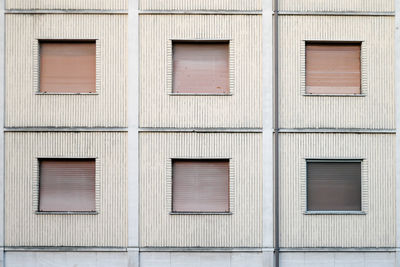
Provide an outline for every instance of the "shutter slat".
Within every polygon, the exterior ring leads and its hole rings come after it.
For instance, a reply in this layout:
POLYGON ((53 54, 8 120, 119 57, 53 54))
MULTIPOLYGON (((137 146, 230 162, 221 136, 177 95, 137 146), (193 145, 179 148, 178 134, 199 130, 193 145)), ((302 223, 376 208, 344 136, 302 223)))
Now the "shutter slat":
POLYGON ((173 160, 173 211, 180 212, 229 212, 229 160, 173 160))
POLYGON ((361 211, 361 162, 307 162, 307 209, 310 211, 361 211))
POLYGON ((225 94, 229 93, 229 43, 211 43, 207 42, 199 43, 193 43, 189 42, 179 43, 173 42, 173 93, 217 93, 225 94))
POLYGON ((96 92, 96 46, 95 42, 40 42, 40 91, 43 92, 70 93, 91 93, 96 92))
POLYGON ((311 44, 306 44, 306 92, 310 94, 361 94, 361 61, 360 57, 361 53, 361 44, 311 44))
POLYGON ((95 211, 95 160, 93 159, 86 160, 52 159, 40 160, 40 188, 39 211, 95 211))

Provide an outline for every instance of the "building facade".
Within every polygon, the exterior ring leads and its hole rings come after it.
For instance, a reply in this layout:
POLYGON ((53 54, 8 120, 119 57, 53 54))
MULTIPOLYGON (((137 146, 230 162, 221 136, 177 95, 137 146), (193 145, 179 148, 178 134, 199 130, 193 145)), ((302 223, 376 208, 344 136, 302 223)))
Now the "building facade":
POLYGON ((400 104, 397 78, 400 74, 397 43, 399 23, 394 0, 298 0, 162 0, 0 0, 0 69, 1 93, 0 170, 0 218, 1 266, 68 266, 167 267, 190 266, 264 267, 333 266, 389 267, 400 266, 400 223, 396 216, 400 211, 400 170, 396 161, 400 154, 400 140, 396 134, 399 117, 395 104, 400 104))

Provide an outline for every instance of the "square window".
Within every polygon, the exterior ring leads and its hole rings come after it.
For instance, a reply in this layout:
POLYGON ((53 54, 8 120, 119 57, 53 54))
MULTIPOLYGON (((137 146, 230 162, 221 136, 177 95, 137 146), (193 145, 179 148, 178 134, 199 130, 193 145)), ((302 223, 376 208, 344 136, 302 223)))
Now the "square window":
POLYGON ((40 92, 47 93, 96 93, 96 45, 95 41, 40 41, 40 92))
POLYGON ((361 94, 361 43, 315 43, 306 43, 306 94, 361 94))
POLYGON ((79 212, 84 211, 88 212, 96 210, 95 199, 95 159, 40 159, 39 200, 39 211, 44 212, 79 212))
POLYGON ((172 165, 172 208, 173 212, 229 212, 229 160, 187 160, 173 160, 172 165))
POLYGON ((173 41, 173 93, 204 94, 229 94, 230 89, 229 86, 230 82, 229 73, 229 42, 179 42, 173 41))
POLYGON ((329 160, 327 161, 307 161, 307 211, 361 211, 361 161, 339 161, 329 160))

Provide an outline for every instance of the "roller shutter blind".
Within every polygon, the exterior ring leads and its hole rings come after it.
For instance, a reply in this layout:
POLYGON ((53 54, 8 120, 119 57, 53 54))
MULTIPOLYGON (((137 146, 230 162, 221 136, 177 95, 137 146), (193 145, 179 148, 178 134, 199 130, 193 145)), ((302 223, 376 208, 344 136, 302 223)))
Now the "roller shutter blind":
POLYGON ((229 43, 225 42, 173 42, 173 93, 188 93, 211 94, 225 94, 229 93, 229 43))
POLYGON ((172 187, 173 191, 173 212, 229 212, 229 160, 173 160, 173 183, 172 187))
POLYGON ((361 162, 307 162, 307 210, 312 211, 361 211, 361 162))
POLYGON ((92 93, 96 92, 96 45, 94 41, 86 42, 58 42, 48 41, 50 42, 40 41, 40 92, 67 93, 92 93))
POLYGON ((95 211, 95 159, 41 159, 40 164, 39 199, 39 211, 95 211))
POLYGON ((336 44, 306 43, 306 93, 311 94, 361 94, 361 62, 360 58, 361 52, 361 44, 336 44))

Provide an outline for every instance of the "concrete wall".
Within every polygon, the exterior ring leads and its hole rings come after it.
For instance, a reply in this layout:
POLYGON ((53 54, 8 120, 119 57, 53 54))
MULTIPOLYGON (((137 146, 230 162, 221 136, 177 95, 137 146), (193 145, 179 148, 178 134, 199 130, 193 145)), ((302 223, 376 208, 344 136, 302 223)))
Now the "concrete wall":
POLYGON ((126 137, 126 133, 108 133, 104 132, 90 133, 68 132, 63 133, 39 132, 35 133, 9 132, 5 135, 5 225, 5 246, 84 246, 123 247, 127 245, 127 220, 126 137), (96 158, 96 205, 97 215, 39 215, 35 213, 38 209, 38 159, 42 157, 96 158))
POLYGON ((31 127, 35 126, 66 127, 70 126, 93 127, 122 127, 127 125, 126 103, 127 99, 126 86, 127 64, 126 60, 127 52, 127 17, 122 15, 83 15, 61 14, 35 15, 7 14, 6 19, 7 28, 6 35, 6 92, 5 100, 6 104, 5 119, 5 127, 31 127), (39 51, 38 42, 41 39, 97 39, 97 94, 89 95, 69 94, 38 94, 39 88, 39 51))
POLYGON ((145 247, 260 247, 262 240, 262 173, 261 134, 255 133, 246 134, 242 133, 140 133, 140 140, 140 228, 140 246, 145 247), (231 215, 170 215, 171 209, 172 192, 171 185, 172 178, 171 169, 171 158, 230 158, 230 201, 231 215))
POLYGON ((127 9, 128 4, 128 0, 73 0, 28 0, 30 1, 22 0, 5 0, 6 4, 6 9, 43 9, 47 10, 51 9, 55 10, 62 9, 72 10, 81 9, 106 10, 120 10, 127 9))
POLYGON ((395 207, 395 134, 296 134, 281 134, 280 149, 280 239, 281 247, 394 247, 396 230, 395 207), (362 159, 362 209, 366 215, 308 215, 304 214, 306 210, 306 158, 341 159, 362 159))
POLYGON ((211 15, 142 15, 140 19, 140 127, 222 128, 226 127, 237 128, 249 127, 262 128, 262 102, 261 89, 262 53, 261 16, 211 15), (231 95, 223 96, 182 96, 170 95, 172 91, 172 46, 170 42, 175 39, 200 40, 230 40, 230 57, 231 95))
POLYGON ((262 10, 262 0, 217 0, 219 1, 211 0, 192 1, 184 0, 140 0, 140 10, 180 10, 202 10, 200 11, 209 10, 218 10, 233 11, 231 10, 243 11, 262 10))
POLYGON ((279 23, 280 36, 279 45, 280 67, 280 79, 279 112, 281 128, 357 128, 380 129, 395 129, 395 123, 394 83, 394 37, 393 33, 394 23, 394 17, 352 16, 281 16, 279 23), (313 41, 362 41, 362 96, 305 96, 305 41, 313 41))
POLYGON ((57 267, 129 267, 135 267, 129 264, 129 255, 125 252, 6 252, 5 259, 5 266, 10 267, 50 267, 48 266, 57 267))
POLYGON ((380 1, 372 0, 295 0, 297 1, 289 0, 279 0, 279 10, 284 11, 295 11, 310 12, 314 11, 316 12, 320 11, 335 12, 394 12, 394 0, 378 0, 380 1))

